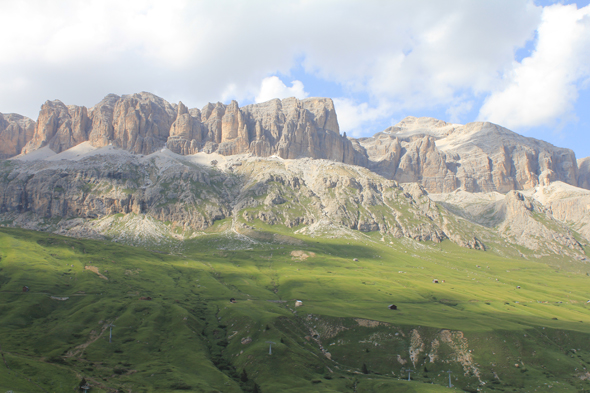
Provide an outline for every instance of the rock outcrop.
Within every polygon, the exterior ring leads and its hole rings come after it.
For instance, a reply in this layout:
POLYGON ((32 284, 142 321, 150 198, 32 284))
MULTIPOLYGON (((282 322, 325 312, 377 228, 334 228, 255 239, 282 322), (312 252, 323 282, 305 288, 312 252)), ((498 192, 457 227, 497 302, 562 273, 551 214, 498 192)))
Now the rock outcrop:
POLYGON ((89 116, 92 122, 92 128, 89 133, 89 140, 92 145, 98 147, 103 147, 109 145, 114 138, 114 115, 115 107, 121 97, 113 94, 109 94, 99 103, 89 110, 89 116))
POLYGON ((580 259, 584 258, 583 243, 590 241, 590 192, 558 181, 548 186, 541 185, 526 191, 511 191, 505 194, 495 193, 471 193, 464 191, 440 194, 429 194, 429 197, 451 212, 471 222, 493 230, 508 244, 518 245, 533 251, 536 256, 560 254, 580 259), (586 238, 579 240, 574 231, 586 238))
POLYGON ((137 154, 149 154, 162 147, 168 139, 170 128, 176 117, 177 109, 161 98, 149 93, 139 93, 123 97, 115 103, 113 114, 113 145, 137 154))
POLYGON ((16 114, 4 114, 0 113, 0 159, 6 159, 20 154, 23 148, 32 138, 35 131, 35 122, 29 118, 16 114))
POLYGON ((37 123, 34 136, 23 149, 22 153, 29 153, 47 145, 55 152, 59 153, 87 140, 91 123, 85 107, 71 106, 67 106, 57 99, 53 101, 46 101, 42 106, 37 123))
POLYGON ((585 157, 577 160, 578 168, 578 187, 586 189, 590 189, 590 157, 585 157))

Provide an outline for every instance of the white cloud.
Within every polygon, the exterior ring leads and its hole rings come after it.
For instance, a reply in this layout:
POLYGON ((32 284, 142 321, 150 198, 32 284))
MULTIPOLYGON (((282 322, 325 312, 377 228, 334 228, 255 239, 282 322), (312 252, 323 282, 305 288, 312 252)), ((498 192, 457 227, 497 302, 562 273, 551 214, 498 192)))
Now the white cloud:
POLYGON ((347 132, 350 136, 359 137, 364 135, 364 125, 376 122, 384 118, 391 116, 392 110, 391 106, 387 103, 383 103, 375 108, 366 103, 357 103, 350 99, 344 98, 333 99, 341 132, 347 132))
POLYGON ((473 101, 467 100, 460 100, 455 103, 451 103, 447 108, 446 113, 449 117, 449 121, 453 123, 461 123, 461 117, 473 109, 473 101))
POLYGON ((544 9, 541 23, 538 29, 538 40, 535 51, 520 63, 514 63, 513 68, 506 76, 504 85, 488 97, 480 110, 480 118, 501 124, 510 128, 529 127, 555 123, 557 120, 566 121, 574 117, 573 106, 578 96, 578 84, 584 84, 590 74, 590 5, 578 10, 575 5, 553 5, 544 9))
POLYGON ((272 76, 263 79, 258 93, 255 98, 255 103, 265 102, 277 98, 282 99, 290 97, 295 97, 299 99, 306 98, 309 94, 305 92, 303 82, 296 80, 291 82, 293 86, 288 87, 276 76, 272 76))
POLYGON ((240 101, 276 96, 318 94, 311 83, 286 85, 278 79, 264 79, 275 74, 288 75, 293 68, 301 66, 308 74, 341 85, 349 102, 347 114, 338 114, 358 131, 367 124, 401 111, 452 105, 458 108, 457 91, 467 91, 469 95, 485 94, 498 85, 505 70, 511 67, 515 50, 532 37, 540 19, 541 9, 528 0, 461 1, 420 0, 403 2, 322 0, 251 1, 127 0, 63 0, 52 2, 30 0, 26 2, 2 2, 0 16, 0 112, 15 111, 34 117, 43 100, 58 98, 69 104, 93 105, 109 92, 119 94, 150 91, 172 101, 181 100, 190 106, 202 106, 207 102, 234 98, 240 101), (21 89, 8 80, 28 81, 21 89), (371 101, 371 107, 361 101, 371 101))

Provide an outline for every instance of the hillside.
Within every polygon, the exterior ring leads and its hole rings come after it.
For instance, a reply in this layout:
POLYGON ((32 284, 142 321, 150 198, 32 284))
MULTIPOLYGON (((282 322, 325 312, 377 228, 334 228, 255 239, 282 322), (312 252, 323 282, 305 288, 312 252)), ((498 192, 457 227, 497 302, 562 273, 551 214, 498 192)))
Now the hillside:
POLYGON ((558 261, 531 261, 498 257, 490 253, 458 247, 447 241, 422 243, 403 239, 385 243, 369 235, 351 239, 312 237, 282 232, 282 243, 247 239, 231 233, 206 235, 186 242, 184 251, 176 255, 149 252, 127 246, 14 229, 0 229, 0 343, 4 364, 0 365, 0 388, 17 392, 44 391, 70 391, 84 378, 92 387, 91 392, 181 392, 238 392, 242 391, 329 392, 430 392, 447 391, 449 369, 456 391, 497 391, 580 392, 585 388, 590 364, 590 320, 586 305, 589 268, 582 263, 557 266, 558 261), (107 337, 112 322, 112 343, 107 337), (415 370, 407 382, 407 369, 415 370), (270 356, 267 341, 274 342, 270 356))

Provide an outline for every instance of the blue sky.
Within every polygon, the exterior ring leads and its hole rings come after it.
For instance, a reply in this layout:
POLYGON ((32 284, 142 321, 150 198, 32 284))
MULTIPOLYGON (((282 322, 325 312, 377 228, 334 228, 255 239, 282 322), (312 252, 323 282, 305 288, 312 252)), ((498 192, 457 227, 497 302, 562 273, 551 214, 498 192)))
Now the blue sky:
POLYGON ((408 116, 428 116, 456 123, 491 121, 522 134, 573 149, 578 158, 590 156, 590 1, 504 0, 448 0, 382 1, 322 0, 248 1, 130 0, 123 2, 111 0, 61 0, 53 1, 0 2, 0 45, 4 50, 0 62, 0 113, 16 112, 36 119, 41 104, 48 99, 59 99, 66 103, 91 107, 109 93, 126 94, 147 90, 173 102, 182 101, 190 107, 201 107, 208 102, 237 100, 241 106, 274 98, 323 96, 334 99, 342 131, 356 137, 372 135, 408 116))

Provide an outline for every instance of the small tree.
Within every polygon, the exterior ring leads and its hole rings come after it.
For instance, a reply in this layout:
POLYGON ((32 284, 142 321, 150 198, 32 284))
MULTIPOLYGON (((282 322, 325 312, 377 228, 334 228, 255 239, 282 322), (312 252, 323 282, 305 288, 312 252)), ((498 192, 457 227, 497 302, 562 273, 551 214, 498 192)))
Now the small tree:
POLYGON ((210 162, 213 167, 216 167, 218 163, 218 162, 217 160, 213 160, 210 162))
POLYGON ((245 369, 244 368, 240 377, 241 382, 245 382, 244 383, 248 381, 248 377, 245 369))
POLYGON ((364 374, 368 374, 369 372, 367 368, 366 364, 363 363, 362 368, 363 375, 364 374))

